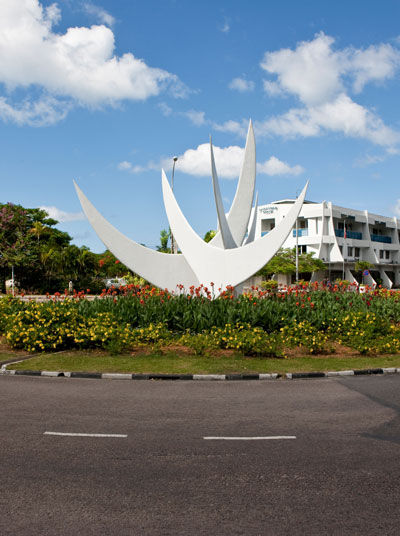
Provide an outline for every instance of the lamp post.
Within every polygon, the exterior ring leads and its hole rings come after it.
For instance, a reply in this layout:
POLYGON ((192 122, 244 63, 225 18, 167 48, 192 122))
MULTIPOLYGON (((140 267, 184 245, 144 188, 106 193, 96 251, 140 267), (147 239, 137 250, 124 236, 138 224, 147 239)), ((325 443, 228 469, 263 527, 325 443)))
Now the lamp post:
MULTIPOLYGON (((173 160, 172 176, 171 181, 171 188, 173 192, 174 190, 174 176, 175 166, 178 159, 178 157, 174 155, 173 160)), ((173 254, 177 253, 177 245, 174 239, 171 229, 170 228, 171 244, 171 254, 173 254)))
POLYGON ((347 236, 346 227, 346 218, 344 218, 343 245, 342 252, 343 260, 342 275, 342 279, 345 280, 345 259, 346 249, 345 251, 346 245, 346 240, 347 236))
POLYGON ((296 274, 296 284, 298 283, 299 277, 299 261, 298 242, 298 218, 296 218, 296 224, 295 228, 296 236, 296 254, 295 258, 296 274))

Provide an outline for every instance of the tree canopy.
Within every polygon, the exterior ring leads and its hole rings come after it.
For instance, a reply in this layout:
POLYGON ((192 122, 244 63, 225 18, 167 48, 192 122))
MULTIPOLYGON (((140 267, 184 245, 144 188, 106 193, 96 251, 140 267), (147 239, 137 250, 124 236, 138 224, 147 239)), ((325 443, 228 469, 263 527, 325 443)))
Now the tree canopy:
POLYGON ((104 278, 127 274, 129 270, 108 251, 101 254, 92 253, 87 246, 79 247, 70 243, 72 239, 69 234, 56 228, 57 221, 49 217, 45 210, 35 208, 31 209, 10 203, 0 205, 0 273, 1 283, 4 289, 4 280, 11 278, 11 266, 15 271, 15 277, 21 288, 29 291, 50 292, 61 291, 68 287, 68 282, 72 279, 74 287, 80 290, 89 288, 95 291, 101 290, 104 286, 104 278))
MULTIPOLYGON (((281 248, 277 253, 257 274, 268 278, 269 277, 274 274, 294 274, 296 271, 296 252, 295 248, 281 248)), ((298 255, 299 273, 310 273, 316 271, 325 269, 325 265, 320 259, 314 258, 314 253, 302 253, 298 255)))

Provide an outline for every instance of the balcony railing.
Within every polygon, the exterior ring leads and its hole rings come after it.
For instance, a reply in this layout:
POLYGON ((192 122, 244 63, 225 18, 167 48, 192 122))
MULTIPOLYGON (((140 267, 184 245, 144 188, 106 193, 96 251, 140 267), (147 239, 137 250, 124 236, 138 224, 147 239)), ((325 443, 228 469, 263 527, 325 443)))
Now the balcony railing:
MULTIPOLYGON (((308 229, 298 229, 298 236, 300 237, 304 236, 308 236, 308 229)), ((296 231, 294 228, 293 233, 293 237, 296 237, 296 231)))
MULTIPOLYGON (((355 239, 362 240, 362 233, 348 230, 346 230, 346 238, 350 238, 355 239)), ((338 237, 344 237, 344 229, 335 229, 335 235, 338 237)))
POLYGON ((382 235, 371 234, 371 240, 376 242, 387 243, 392 243, 392 239, 390 236, 386 236, 382 235))

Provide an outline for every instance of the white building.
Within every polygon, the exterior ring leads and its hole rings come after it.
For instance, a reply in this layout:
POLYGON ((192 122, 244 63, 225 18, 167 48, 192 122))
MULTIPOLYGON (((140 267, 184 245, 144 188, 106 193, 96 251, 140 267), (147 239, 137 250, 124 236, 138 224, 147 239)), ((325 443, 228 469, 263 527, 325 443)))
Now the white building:
MULTIPOLYGON (((354 282, 356 274, 354 269, 356 261, 367 261, 375 266, 368 275, 364 277, 364 282, 369 285, 379 283, 388 288, 400 286, 400 220, 363 211, 355 210, 334 205, 330 202, 317 203, 305 201, 298 219, 298 246, 300 252, 312 252, 326 264, 326 273, 313 274, 312 280, 327 278, 332 281, 339 277, 354 282)), ((295 201, 289 198, 258 207, 256 231, 256 238, 264 235, 272 230, 285 216, 295 201)), ((282 247, 291 248, 296 247, 296 232, 294 228, 282 247)))

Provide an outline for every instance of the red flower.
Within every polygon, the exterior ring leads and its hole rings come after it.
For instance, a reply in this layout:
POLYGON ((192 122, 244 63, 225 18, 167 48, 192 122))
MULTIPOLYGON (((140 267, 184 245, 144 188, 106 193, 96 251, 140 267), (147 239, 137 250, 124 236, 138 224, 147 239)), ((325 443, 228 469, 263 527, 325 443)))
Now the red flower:
POLYGON ((118 260, 116 260, 115 263, 116 264, 120 263, 120 261, 118 260))

